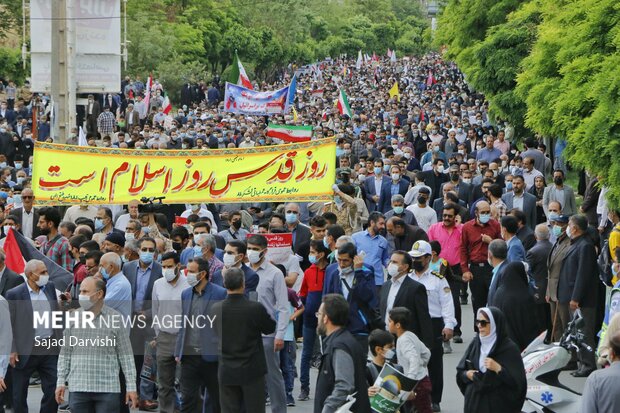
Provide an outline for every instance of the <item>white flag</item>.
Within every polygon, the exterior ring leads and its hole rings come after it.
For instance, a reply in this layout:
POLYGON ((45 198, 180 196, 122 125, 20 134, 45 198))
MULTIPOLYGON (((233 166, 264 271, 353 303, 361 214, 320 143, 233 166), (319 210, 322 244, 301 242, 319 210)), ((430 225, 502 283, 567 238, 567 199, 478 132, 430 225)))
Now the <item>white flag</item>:
POLYGON ((81 146, 88 146, 86 135, 82 127, 80 125, 79 129, 78 140, 78 145, 81 146))
POLYGON ((362 54, 361 50, 359 50, 356 65, 356 69, 361 69, 363 61, 362 54))

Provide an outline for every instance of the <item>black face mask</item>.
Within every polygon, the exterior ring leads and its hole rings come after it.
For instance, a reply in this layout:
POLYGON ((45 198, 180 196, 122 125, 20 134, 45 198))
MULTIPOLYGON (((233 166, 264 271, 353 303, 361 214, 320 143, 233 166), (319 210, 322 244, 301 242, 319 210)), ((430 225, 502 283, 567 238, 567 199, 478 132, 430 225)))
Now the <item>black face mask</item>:
POLYGON ((85 255, 80 255, 79 257, 79 261, 81 264, 85 264, 86 259, 85 255))
POLYGON ((419 260, 414 260, 413 263, 413 269, 418 272, 420 272, 424 270, 425 268, 425 266, 423 262, 419 260))
POLYGON ((175 251, 180 251, 182 248, 182 244, 179 242, 174 242, 173 241, 172 246, 175 251))
POLYGON ((231 226, 237 230, 240 229, 241 225, 241 221, 239 220, 240 221, 235 221, 231 222, 231 226))
POLYGON ((451 181, 455 181, 454 182, 459 180, 459 174, 457 173, 451 173, 450 176, 451 181))
POLYGON ((426 204, 427 200, 426 197, 420 195, 417 199, 419 204, 426 204))
POLYGON ((562 177, 558 177, 554 178, 554 183, 557 185, 562 185, 564 180, 563 179, 562 177))

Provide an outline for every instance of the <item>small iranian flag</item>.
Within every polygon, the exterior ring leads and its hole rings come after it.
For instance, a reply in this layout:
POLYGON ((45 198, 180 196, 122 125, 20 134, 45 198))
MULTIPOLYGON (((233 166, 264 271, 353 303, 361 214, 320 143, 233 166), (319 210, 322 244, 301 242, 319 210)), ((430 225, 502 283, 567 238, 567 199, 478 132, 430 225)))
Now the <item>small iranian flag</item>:
POLYGON ((345 93, 343 89, 340 89, 339 93, 339 97, 337 101, 337 106, 339 111, 341 115, 346 115, 350 117, 348 118, 352 118, 352 111, 349 105, 348 100, 345 93))
POLYGON ((172 108, 168 95, 168 94, 165 93, 164 96, 164 100, 162 104, 163 110, 163 112, 167 115, 169 114, 172 108))
POLYGON ((270 124, 266 131, 266 135, 273 138, 279 139, 286 142, 303 142, 311 140, 313 127, 311 126, 275 125, 270 124))
POLYGON ((249 89, 253 89, 252 83, 251 83, 241 62, 238 57, 236 50, 234 60, 232 64, 232 68, 229 81, 231 83, 242 86, 249 89))

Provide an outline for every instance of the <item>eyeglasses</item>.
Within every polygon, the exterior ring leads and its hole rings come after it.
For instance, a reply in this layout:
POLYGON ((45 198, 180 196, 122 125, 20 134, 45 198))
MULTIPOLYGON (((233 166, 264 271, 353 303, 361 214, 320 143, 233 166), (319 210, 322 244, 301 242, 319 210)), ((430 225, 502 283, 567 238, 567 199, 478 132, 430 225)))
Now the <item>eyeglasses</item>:
POLYGON ((477 320, 476 319, 475 324, 481 327, 485 327, 490 324, 490 322, 486 320, 477 320))
POLYGON ((22 199, 32 199, 35 197, 33 196, 22 196, 22 199))
POLYGON ((288 210, 285 212, 288 214, 297 214, 300 212, 296 211, 288 210))

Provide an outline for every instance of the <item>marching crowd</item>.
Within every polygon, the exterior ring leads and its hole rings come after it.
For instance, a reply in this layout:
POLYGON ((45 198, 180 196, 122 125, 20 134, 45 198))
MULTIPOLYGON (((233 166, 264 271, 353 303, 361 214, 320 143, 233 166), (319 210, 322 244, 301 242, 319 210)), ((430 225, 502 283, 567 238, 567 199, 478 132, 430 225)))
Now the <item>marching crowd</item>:
MULTIPOLYGON (((444 384, 443 355, 463 343, 464 331, 476 332, 456 370, 456 382, 465 396, 465 412, 520 411, 527 387, 520 352, 545 329, 549 340, 557 340, 577 309, 585 320, 585 341, 594 349, 604 316, 605 286, 617 283, 620 211, 607 208, 605 183, 587 175, 581 207, 577 208, 576 189, 567 184, 562 141, 550 148, 539 138, 516 136, 511 124, 491 122, 485 97, 470 89, 457 68, 432 54, 416 59, 374 59, 357 68, 354 59, 335 59, 317 64, 311 73, 298 74, 295 112, 287 115, 247 116, 221 111, 221 84, 196 89, 173 114, 164 113, 161 84, 154 82, 149 100, 141 80, 126 78, 118 95, 89 96, 83 117, 88 145, 136 149, 191 149, 248 148, 281 143, 265 134, 266 124, 314 125, 313 139, 332 138, 338 142, 333 202, 158 205, 143 205, 137 200, 123 206, 36 207, 31 178, 34 139, 52 141, 46 128, 47 97, 30 94, 30 101, 14 96, 0 104, 0 176, 1 244, 12 231, 19 233, 50 260, 74 275, 68 288, 57 292, 44 260, 28 260, 22 277, 6 267, 7 255, 0 251, 0 294, 0 332, 0 398, 17 413, 27 412, 28 385, 34 373, 40 378, 43 394, 41 412, 51 413, 67 402, 72 412, 115 412, 131 406, 163 412, 216 412, 261 411, 284 412, 298 401, 314 399, 314 412, 335 412, 355 392, 354 412, 370 412, 370 399, 381 390, 374 385, 381 366, 390 361, 418 385, 404 408, 422 413, 440 411, 444 384), (114 348, 57 346, 40 353, 34 339, 93 338, 91 330, 31 328, 33 311, 89 311, 104 319, 119 314, 144 320, 147 328, 97 330, 117 338, 114 348), (283 262, 271 263, 265 233, 292 233, 291 257, 283 262), (214 315, 216 328, 157 325, 151 321, 170 315, 214 315), (346 90, 353 116, 343 116, 333 104, 340 88, 346 90), (471 303, 476 325, 461 325, 463 306, 471 303), (310 383, 310 368, 319 367, 317 383, 310 383), (41 123, 34 128, 30 122, 34 110, 41 123), (294 380, 299 379, 301 392, 293 396, 294 380), (296 347, 301 346, 301 361, 296 363, 296 347)), ((615 307, 604 317, 611 360, 620 358, 620 337, 611 321, 615 307)), ((595 354, 583 352, 574 361, 573 376, 587 377, 597 368, 595 354)), ((257 85, 261 90, 273 90, 288 84, 297 68, 293 66, 277 83, 257 85)), ((78 128, 74 130, 68 142, 78 144, 78 128)))

